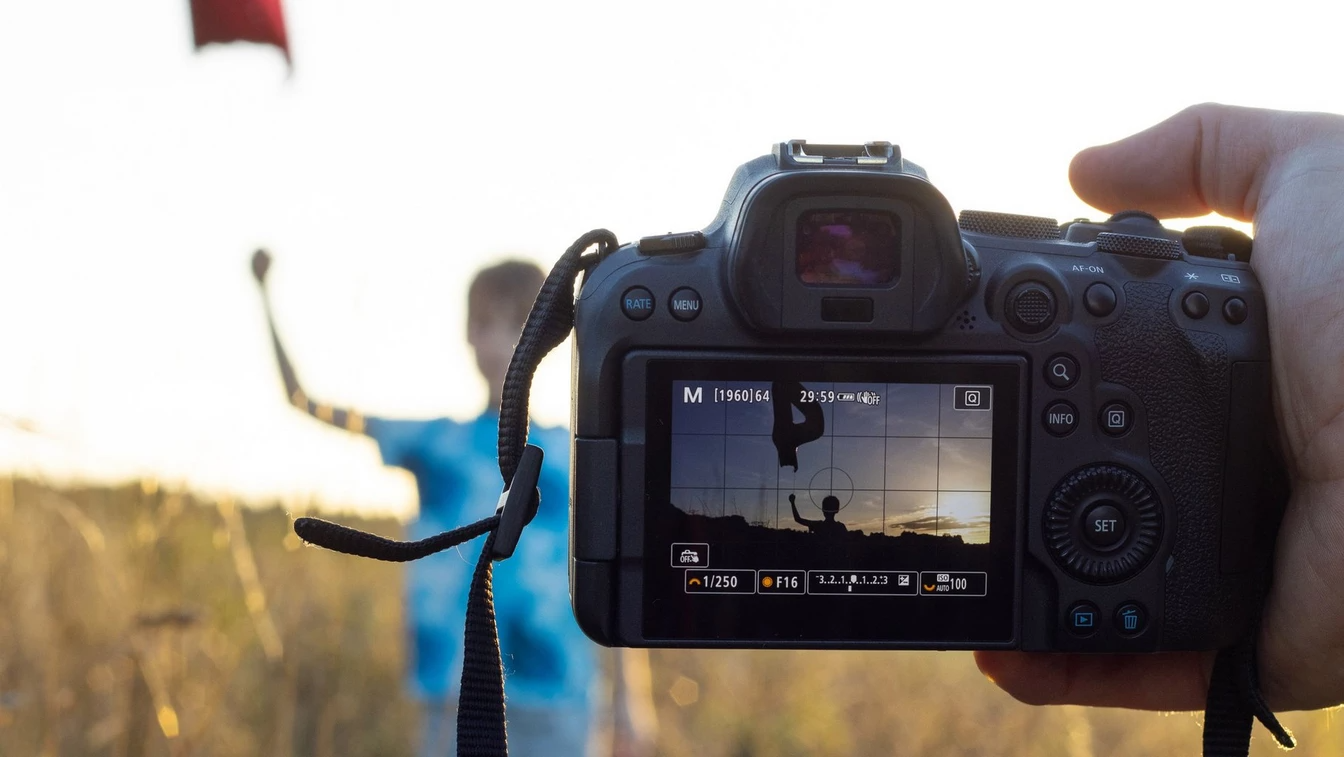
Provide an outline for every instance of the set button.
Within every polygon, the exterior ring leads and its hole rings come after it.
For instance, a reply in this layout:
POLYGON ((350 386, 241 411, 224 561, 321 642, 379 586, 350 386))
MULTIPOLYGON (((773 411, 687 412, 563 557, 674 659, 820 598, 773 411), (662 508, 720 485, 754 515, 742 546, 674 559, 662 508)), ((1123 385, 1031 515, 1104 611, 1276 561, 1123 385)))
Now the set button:
POLYGON ((1124 541, 1127 534, 1127 522, 1122 510, 1114 502, 1102 500, 1089 508, 1084 515, 1081 523, 1084 541, 1094 548, 1105 551, 1124 541))

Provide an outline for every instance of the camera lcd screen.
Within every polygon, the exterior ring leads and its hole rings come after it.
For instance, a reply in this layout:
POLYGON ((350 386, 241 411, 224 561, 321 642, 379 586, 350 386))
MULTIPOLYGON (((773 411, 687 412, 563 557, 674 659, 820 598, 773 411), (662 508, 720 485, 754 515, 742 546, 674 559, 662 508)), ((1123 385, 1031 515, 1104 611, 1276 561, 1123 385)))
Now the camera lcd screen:
POLYGON ((968 645, 1012 639, 1015 566, 1019 368, 1001 363, 661 362, 650 364, 648 453, 645 525, 644 633, 647 639, 772 641, 805 643, 857 641, 968 645))
POLYGON ((900 274, 900 254, 901 222, 899 216, 889 212, 865 210, 811 210, 798 216, 795 241, 797 275, 804 284, 824 286, 884 286, 893 283, 900 274))

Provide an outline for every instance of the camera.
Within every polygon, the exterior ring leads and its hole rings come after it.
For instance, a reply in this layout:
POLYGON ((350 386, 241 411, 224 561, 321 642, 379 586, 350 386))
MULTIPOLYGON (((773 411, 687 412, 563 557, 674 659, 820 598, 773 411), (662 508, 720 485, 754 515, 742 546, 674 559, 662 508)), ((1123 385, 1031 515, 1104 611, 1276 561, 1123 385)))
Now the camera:
POLYGON ((1096 223, 953 209, 924 173, 893 144, 815 145, 795 139, 737 169, 714 220, 702 231, 649 236, 611 251, 587 272, 575 303, 570 592, 577 621, 591 639, 614 646, 766 648, 1006 649, 1089 652, 1223 649, 1247 633, 1262 599, 1271 539, 1284 497, 1281 468, 1273 454, 1267 309, 1250 265, 1251 239, 1220 226, 1168 231, 1150 214, 1128 210, 1096 223))

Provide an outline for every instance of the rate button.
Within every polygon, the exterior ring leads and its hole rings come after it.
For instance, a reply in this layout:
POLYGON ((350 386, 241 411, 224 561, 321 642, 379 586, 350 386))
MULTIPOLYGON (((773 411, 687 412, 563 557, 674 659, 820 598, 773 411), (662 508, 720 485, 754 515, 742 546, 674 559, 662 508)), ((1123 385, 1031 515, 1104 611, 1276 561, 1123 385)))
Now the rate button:
POLYGON ((636 286, 629 289, 622 295, 620 304, 623 313, 632 320, 641 321, 650 317, 654 311, 654 298, 651 292, 643 287, 636 286))

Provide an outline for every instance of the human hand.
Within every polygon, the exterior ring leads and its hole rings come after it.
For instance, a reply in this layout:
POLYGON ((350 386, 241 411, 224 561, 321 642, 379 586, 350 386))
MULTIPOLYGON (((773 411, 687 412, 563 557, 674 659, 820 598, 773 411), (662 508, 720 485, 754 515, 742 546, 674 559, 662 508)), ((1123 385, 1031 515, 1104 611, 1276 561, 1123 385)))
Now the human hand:
POLYGON ((258 284, 264 286, 266 277, 272 261, 270 254, 264 249, 258 249, 254 254, 251 260, 251 267, 253 275, 258 284))
MULTIPOLYGON (((1161 217, 1196 217, 1212 212, 1255 224, 1253 267, 1263 288, 1268 311, 1275 407, 1281 441, 1293 487, 1276 546, 1273 583, 1268 597, 1259 640, 1260 683, 1267 702, 1275 710, 1317 709, 1344 703, 1344 561, 1344 223, 1344 116, 1282 112, 1207 104, 1193 107, 1135 136, 1078 153, 1070 168, 1070 180, 1079 197, 1103 211, 1141 208, 1161 217)), ((1166 710, 1203 709, 1214 653, 1097 656, 982 652, 976 655, 982 672, 1015 697, 1032 704, 1073 704, 1166 710)))

